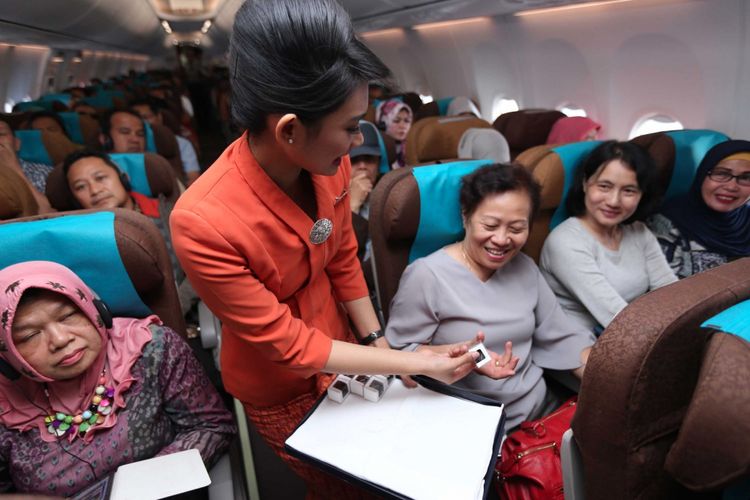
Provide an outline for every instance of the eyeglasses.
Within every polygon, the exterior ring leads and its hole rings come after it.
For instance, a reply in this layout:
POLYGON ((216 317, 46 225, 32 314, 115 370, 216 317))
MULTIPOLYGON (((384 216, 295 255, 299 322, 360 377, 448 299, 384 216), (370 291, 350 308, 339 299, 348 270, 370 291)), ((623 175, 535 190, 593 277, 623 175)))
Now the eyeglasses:
POLYGON ((746 172, 739 175, 733 175, 730 171, 726 170, 712 170, 707 173, 708 177, 712 180, 719 183, 725 183, 729 182, 734 179, 736 179, 738 185, 747 187, 750 186, 750 172, 746 172))

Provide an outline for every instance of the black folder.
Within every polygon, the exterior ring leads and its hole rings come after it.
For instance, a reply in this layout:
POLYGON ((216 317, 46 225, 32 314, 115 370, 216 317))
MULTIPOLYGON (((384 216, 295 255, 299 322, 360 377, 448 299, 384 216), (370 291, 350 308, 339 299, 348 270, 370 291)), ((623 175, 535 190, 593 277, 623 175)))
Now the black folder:
MULTIPOLYGON (((421 387, 413 390, 391 387, 380 402, 370 402, 352 394, 341 404, 328 400, 325 393, 300 423, 285 444, 285 448, 290 455, 312 464, 346 481, 378 495, 390 498, 420 500, 426 496, 398 490, 387 479, 376 482, 366 479, 355 473, 351 464, 359 460, 343 461, 339 458, 336 464, 315 457, 318 450, 312 442, 319 435, 330 435, 333 431, 323 425, 327 420, 322 415, 332 416, 334 411, 337 419, 344 419, 347 425, 336 427, 335 432, 343 435, 341 440, 332 439, 333 444, 324 444, 327 448, 340 450, 343 455, 360 455, 365 461, 374 451, 362 446, 350 434, 368 424, 368 420, 360 418, 365 407, 377 421, 378 408, 385 412, 414 396, 434 398, 434 394, 410 392, 426 390, 477 404, 478 408, 472 409, 471 405, 460 405, 462 411, 476 411, 484 413, 481 443, 462 443, 460 437, 444 435, 438 439, 452 439, 459 443, 451 445, 457 448, 477 445, 491 451, 482 469, 484 482, 481 497, 486 498, 489 491, 504 430, 505 418, 501 403, 434 380, 427 377, 416 377, 421 387), (482 405, 497 408, 500 412, 487 412, 481 409, 482 405), (395 400, 389 401, 389 406, 378 406, 388 399, 390 393, 395 400), (308 439, 298 439, 303 433, 308 439), (348 402, 353 402, 352 406, 346 407, 348 402), (497 422, 493 419, 497 413, 497 422)), ((454 425, 467 430, 466 439, 470 441, 472 432, 471 422, 453 420, 447 423, 447 415, 434 416, 418 415, 418 418, 439 419, 438 425, 454 425)), ((426 477, 414 478, 415 486, 417 481, 431 481, 431 487, 439 488, 441 484, 433 484, 445 480, 446 486, 462 479, 444 474, 425 474, 426 477)), ((468 457, 451 455, 446 449, 445 459, 467 461, 468 457)), ((418 461, 423 465, 429 460, 442 458, 431 454, 418 461)), ((446 487, 444 498, 454 498, 455 492, 446 487)), ((392 444, 385 433, 382 441, 386 446, 392 444)), ((403 465, 408 469, 412 461, 403 465)), ((429 495, 431 500, 435 497, 434 492, 429 495)), ((443 399, 442 404, 452 404, 443 399)), ((411 414, 405 418, 415 418, 411 414)), ((393 384, 402 384, 399 380, 393 384)))

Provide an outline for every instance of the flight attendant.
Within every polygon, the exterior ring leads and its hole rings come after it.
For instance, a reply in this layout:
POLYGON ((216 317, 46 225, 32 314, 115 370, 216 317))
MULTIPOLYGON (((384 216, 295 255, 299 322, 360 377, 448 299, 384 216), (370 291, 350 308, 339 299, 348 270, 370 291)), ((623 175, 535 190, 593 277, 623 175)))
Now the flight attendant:
POLYGON ((170 217, 174 247, 195 290, 223 322, 221 363, 225 387, 244 404, 245 410, 267 442, 307 483, 309 496, 331 498, 357 497, 360 491, 288 456, 283 449, 284 441, 322 393, 332 373, 427 375, 450 383, 466 375, 476 366, 465 345, 454 345, 445 355, 388 350, 357 259, 348 191, 351 169, 348 152, 364 141, 358 125, 368 106, 368 82, 386 79, 389 70, 356 38, 348 15, 335 0, 256 0, 243 4, 236 16, 229 54, 233 118, 245 131, 179 200, 170 217))

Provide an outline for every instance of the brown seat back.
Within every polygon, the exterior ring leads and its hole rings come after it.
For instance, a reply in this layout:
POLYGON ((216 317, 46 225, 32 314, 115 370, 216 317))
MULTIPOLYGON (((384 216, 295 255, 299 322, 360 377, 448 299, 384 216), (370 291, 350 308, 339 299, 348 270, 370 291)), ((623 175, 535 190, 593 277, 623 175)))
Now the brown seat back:
POLYGON ((153 132, 156 151, 159 155, 165 158, 171 165, 178 179, 184 183, 186 178, 180 154, 179 148, 175 134, 167 126, 155 124, 150 126, 153 132))
MULTIPOLYGON (((119 257, 132 284, 141 301, 168 326, 184 336, 186 332, 184 319, 182 315, 170 261, 164 241, 158 229, 149 218, 134 211, 121 209, 114 209, 113 231, 119 257)), ((26 234, 33 234, 36 230, 40 236, 37 244, 26 250, 27 260, 40 260, 33 247, 43 245, 49 236, 63 226, 76 228, 77 224, 76 217, 102 212, 93 210, 83 210, 71 212, 50 214, 14 220, 0 223, 0 233, 6 224, 25 224, 26 234), (54 226, 39 223, 40 220, 70 218, 54 226)), ((95 261, 97 269, 108 269, 113 264, 108 262, 96 262, 99 253, 82 249, 79 255, 73 256, 56 255, 55 260, 76 269, 92 266, 95 261)), ((96 291, 106 300, 107 293, 99 287, 96 291)), ((113 307, 114 316, 123 314, 113 307)), ((3 244, 13 244, 6 239, 3 244)), ((42 260, 49 260, 48 256, 42 260)))
POLYGON ((746 388, 747 368, 750 364, 746 343, 731 341, 728 347, 712 330, 699 327, 704 321, 723 310, 750 297, 750 258, 744 258, 656 290, 637 299, 615 317, 593 348, 581 386, 578 409, 572 425, 584 466, 586 497, 619 499, 648 498, 694 498, 686 488, 664 470, 668 455, 670 470, 685 482, 687 472, 703 467, 707 473, 697 472, 695 487, 724 487, 711 479, 737 477, 737 470, 747 472, 750 401, 746 388), (721 365, 726 361, 715 359, 716 351, 728 348, 733 354, 725 359, 729 366, 745 366, 729 374, 721 365), (713 452, 718 464, 699 451, 723 445, 713 452), (707 414, 706 399, 721 402, 707 414), (695 432, 694 423, 702 421, 699 432, 695 432), (713 374, 721 378, 712 381, 713 374))
POLYGON ((532 147, 545 144, 550 131, 555 122, 566 115, 558 110, 532 109, 525 109, 500 115, 492 125, 497 130, 507 139, 510 148, 511 158, 515 158, 518 154, 532 147))
POLYGON ((5 220, 31 216, 38 214, 39 208, 30 188, 20 174, 5 165, 0 165, 0 220, 5 220))
POLYGON ((411 165, 457 157, 458 145, 463 134, 468 128, 488 128, 492 126, 485 120, 469 116, 459 116, 447 117, 435 116, 420 120, 412 125, 406 140, 406 165, 411 165))

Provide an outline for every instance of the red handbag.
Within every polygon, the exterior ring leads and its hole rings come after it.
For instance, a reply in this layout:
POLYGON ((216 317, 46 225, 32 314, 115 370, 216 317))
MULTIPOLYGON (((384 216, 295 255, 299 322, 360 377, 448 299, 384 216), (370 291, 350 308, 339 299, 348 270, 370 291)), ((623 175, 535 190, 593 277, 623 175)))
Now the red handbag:
POLYGON ((573 397, 552 413, 538 420, 522 422, 519 430, 508 436, 502 446, 500 460, 496 466, 496 487, 501 499, 508 500, 564 500, 560 452, 562 436, 569 427, 576 409, 577 397, 573 397))

